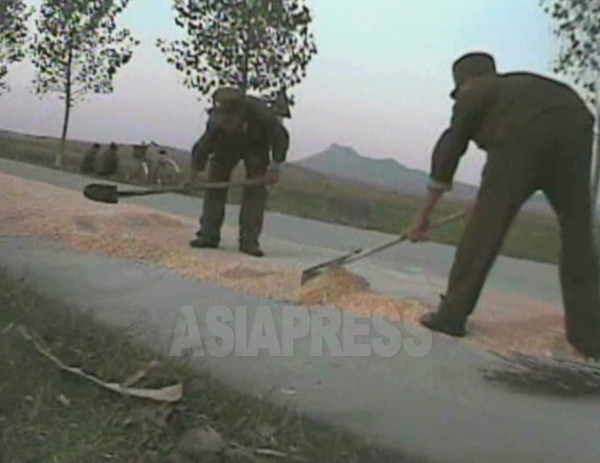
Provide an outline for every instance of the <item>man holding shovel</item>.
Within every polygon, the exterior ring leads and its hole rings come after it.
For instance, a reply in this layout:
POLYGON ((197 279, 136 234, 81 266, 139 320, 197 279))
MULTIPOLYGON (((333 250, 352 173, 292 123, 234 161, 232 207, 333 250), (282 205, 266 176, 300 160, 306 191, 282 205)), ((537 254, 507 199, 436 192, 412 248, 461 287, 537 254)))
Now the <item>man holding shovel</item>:
POLYGON ((570 87, 550 79, 530 73, 497 74, 493 57, 484 53, 468 53, 453 64, 453 75, 456 87, 451 96, 455 101, 450 127, 441 135, 433 151, 428 196, 425 204, 414 220, 409 236, 412 242, 423 239, 432 212, 445 191, 449 190, 460 159, 472 140, 487 153, 487 161, 482 174, 482 180, 472 215, 457 249, 446 292, 436 313, 426 315, 420 322, 428 328, 456 337, 466 336, 465 325, 479 298, 482 288, 512 222, 523 204, 538 190, 542 190, 558 217, 561 235, 560 276, 565 312, 565 328, 568 341, 582 356, 600 358, 600 279, 598 257, 594 244, 590 184, 594 119, 582 100, 570 87))
MULTIPOLYGON (((208 182, 217 182, 228 181, 233 170, 241 159, 244 163, 247 179, 265 178, 266 184, 275 184, 279 179, 279 166, 285 161, 289 145, 289 134, 278 117, 289 117, 289 107, 278 105, 273 109, 269 108, 259 100, 246 95, 236 89, 224 88, 217 91, 213 98, 215 104, 211 111, 205 132, 192 148, 192 166, 195 171, 204 172, 209 155, 213 155, 207 177, 208 182)), ((264 255, 259 245, 268 193, 265 183, 259 185, 244 187, 239 222, 239 251, 259 258, 264 255)), ((220 232, 224 218, 227 195, 227 189, 210 189, 205 192, 200 228, 190 246, 197 248, 217 248, 220 241, 220 232)))

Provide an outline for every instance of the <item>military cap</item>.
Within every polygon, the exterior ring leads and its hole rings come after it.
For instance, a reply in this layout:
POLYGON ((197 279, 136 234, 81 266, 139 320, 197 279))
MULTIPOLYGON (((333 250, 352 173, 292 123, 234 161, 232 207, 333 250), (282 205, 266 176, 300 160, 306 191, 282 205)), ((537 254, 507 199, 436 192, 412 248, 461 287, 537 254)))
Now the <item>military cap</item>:
POLYGON ((465 82, 468 78, 497 73, 494 57, 489 54, 484 52, 471 52, 462 56, 453 63, 452 70, 455 87, 450 95, 454 99, 459 89, 465 82))

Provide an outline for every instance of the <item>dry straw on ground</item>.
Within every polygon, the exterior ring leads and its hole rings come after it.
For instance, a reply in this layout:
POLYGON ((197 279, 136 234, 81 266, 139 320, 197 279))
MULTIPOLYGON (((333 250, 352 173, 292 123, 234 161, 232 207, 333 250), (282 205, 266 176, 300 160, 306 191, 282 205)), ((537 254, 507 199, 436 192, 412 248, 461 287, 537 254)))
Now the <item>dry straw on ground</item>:
MULTIPOLYGON (((236 252, 232 253, 213 250, 191 250, 187 244, 198 226, 196 221, 129 204, 110 205, 90 202, 79 192, 0 174, 3 192, 0 202, 0 234, 47 238, 61 241, 76 249, 167 267, 182 275, 202 280, 212 280, 224 286, 247 294, 304 305, 309 308, 326 305, 368 316, 375 314, 388 317, 390 321, 410 322, 430 308, 418 301, 399 299, 372 292, 367 281, 342 269, 328 272, 300 288, 300 269, 283 267, 265 259, 256 259, 236 252)), ((569 357, 574 355, 564 340, 562 318, 539 307, 529 307, 529 318, 517 321, 475 318, 467 343, 503 351, 514 350, 530 354, 546 354, 557 351, 569 357)), ((223 238, 235 242, 235 230, 224 226, 223 238)))
POLYGON ((502 361, 497 364, 482 369, 483 375, 488 380, 518 391, 536 394, 547 394, 572 397, 600 396, 600 363, 573 361, 566 359, 549 358, 521 354, 513 352, 508 355, 497 354, 497 358, 502 361))

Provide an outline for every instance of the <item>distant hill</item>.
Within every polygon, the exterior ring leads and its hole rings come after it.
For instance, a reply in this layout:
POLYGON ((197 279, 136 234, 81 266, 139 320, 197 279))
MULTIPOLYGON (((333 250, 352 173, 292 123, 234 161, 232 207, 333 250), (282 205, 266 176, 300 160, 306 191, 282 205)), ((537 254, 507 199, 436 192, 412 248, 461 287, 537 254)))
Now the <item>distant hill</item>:
MULTIPOLYGON (((354 149, 333 143, 327 150, 295 162, 288 163, 284 169, 282 181, 286 186, 303 190, 309 189, 318 194, 327 194, 334 191, 341 193, 346 192, 364 197, 375 198, 389 198, 390 193, 414 196, 421 196, 425 194, 428 174, 419 170, 411 169, 392 159, 374 159, 361 156, 354 149)), ((53 137, 23 134, 0 129, 0 156, 6 149, 24 160, 36 153, 52 155, 58 147, 59 140, 53 137)), ((448 193, 448 198, 460 201, 472 200, 475 196, 478 187, 457 182, 452 192, 448 193)), ((81 156, 90 146, 91 141, 69 140, 67 146, 67 155, 81 156)), ((169 153, 182 165, 188 165, 190 160, 190 150, 165 146, 169 153)), ((551 212, 544 197, 532 199, 524 208, 529 211, 546 213, 551 212)), ((238 178, 244 175, 243 166, 240 162, 232 178, 238 178)), ((131 150, 131 145, 120 144, 120 151, 126 153, 131 150)))
MULTIPOLYGON (((295 165, 326 175, 359 182, 410 195, 423 195, 426 190, 426 185, 429 177, 428 173, 415 169, 411 169, 391 158, 377 159, 362 156, 350 147, 333 144, 324 151, 295 162, 295 165)), ((452 191, 447 194, 448 198, 462 201, 471 200, 475 197, 477 190, 476 186, 455 181, 452 191)), ((526 209, 542 212, 551 211, 544 197, 535 196, 526 204, 526 209)))
MULTIPOLYGON (((331 186, 357 189, 366 188, 372 190, 372 184, 354 179, 346 178, 338 176, 331 176, 326 173, 306 168, 299 164, 290 162, 285 165, 283 176, 286 184, 298 185, 310 185, 323 187, 327 185, 331 186)), ((187 165, 190 161, 190 152, 179 148, 167 147, 169 152, 177 161, 183 165, 187 165)), ((233 172, 233 178, 239 178, 244 175, 243 163, 241 161, 233 172)), ((386 187, 381 190, 389 190, 386 187)))
MULTIPOLYGON (((424 194, 429 175, 422 171, 409 168, 391 158, 383 159, 376 159, 364 157, 357 153, 353 148, 336 144, 332 144, 328 149, 297 162, 295 164, 327 175, 341 177, 351 180, 356 180, 408 194, 424 194)), ((467 199, 472 198, 477 189, 474 185, 456 183, 452 195, 460 199, 467 199)))

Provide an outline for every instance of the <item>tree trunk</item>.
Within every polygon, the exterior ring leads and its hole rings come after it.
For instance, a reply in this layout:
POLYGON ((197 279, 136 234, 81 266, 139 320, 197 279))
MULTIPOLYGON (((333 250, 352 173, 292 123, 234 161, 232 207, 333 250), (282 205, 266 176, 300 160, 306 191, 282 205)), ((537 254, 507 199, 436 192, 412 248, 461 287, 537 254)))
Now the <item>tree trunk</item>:
POLYGON ((594 169, 592 181, 592 205, 593 207, 592 212, 594 224, 594 227, 598 226, 598 222, 600 218, 600 211, 598 211, 598 204, 600 189, 600 118, 600 111, 598 111, 598 116, 596 116, 596 130, 594 136, 594 169))
POLYGON ((598 204, 600 189, 600 101, 596 105, 596 116, 593 153, 594 167, 592 181, 592 192, 591 190, 592 198, 594 224, 597 224, 599 217, 598 204))
POLYGON ((249 69, 250 54, 253 46, 253 33, 252 16, 254 13, 252 7, 252 2, 246 4, 246 40, 244 46, 244 53, 241 72, 242 76, 240 88, 245 95, 248 89, 249 69))
POLYGON ((72 80, 71 75, 73 56, 73 50, 70 46, 68 54, 67 65, 65 79, 65 108, 61 138, 60 149, 55 161, 55 167, 60 168, 65 155, 68 130, 70 117, 70 113, 72 105, 72 80))
POLYGON ((60 148, 59 152, 56 158, 55 167, 59 169, 62 165, 62 161, 64 157, 66 150, 66 144, 67 136, 70 114, 71 105, 70 104, 69 97, 67 96, 65 104, 65 109, 61 139, 60 148))
POLYGON ((251 48, 250 43, 249 34, 245 45, 243 61, 241 72, 242 74, 242 80, 240 88, 245 95, 248 89, 249 60, 250 48, 251 48))

